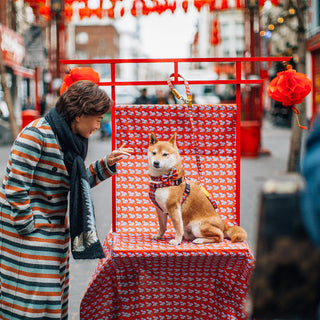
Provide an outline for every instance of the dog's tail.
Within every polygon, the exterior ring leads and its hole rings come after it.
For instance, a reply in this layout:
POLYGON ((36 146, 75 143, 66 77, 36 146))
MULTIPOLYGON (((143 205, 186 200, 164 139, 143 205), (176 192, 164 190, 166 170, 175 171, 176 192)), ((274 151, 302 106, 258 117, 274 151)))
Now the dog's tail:
POLYGON ((225 237, 231 240, 231 242, 241 242, 246 240, 247 238, 247 233, 242 227, 238 226, 230 226, 226 224, 225 223, 225 228, 224 233, 225 237))

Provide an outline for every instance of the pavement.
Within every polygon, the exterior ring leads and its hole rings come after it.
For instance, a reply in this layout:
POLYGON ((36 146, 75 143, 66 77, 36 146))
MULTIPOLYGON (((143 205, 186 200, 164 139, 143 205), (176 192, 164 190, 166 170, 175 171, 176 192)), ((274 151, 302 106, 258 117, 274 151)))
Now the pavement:
MULTIPOLYGON (((253 252, 255 252, 256 244, 257 223, 259 214, 259 207, 260 195, 262 186, 268 179, 286 175, 286 170, 288 158, 291 132, 290 129, 275 127, 267 120, 265 119, 261 133, 261 147, 265 150, 270 151, 269 155, 260 155, 256 158, 241 158, 241 185, 240 208, 240 224, 247 230, 248 236, 248 243, 253 252)), ((79 309, 80 303, 89 281, 94 271, 97 261, 76 261, 71 258, 70 265, 70 287, 69 310, 69 319, 74 320, 79 320, 79 309)), ((97 228, 101 243, 111 228, 111 178, 92 189, 92 196, 95 208, 97 228)), ((88 156, 86 162, 89 163, 109 153, 111 149, 110 139, 102 141, 97 133, 90 138, 88 156)), ((4 174, 8 156, 10 149, 10 145, 0 145, 0 177, 1 181, 4 174)))

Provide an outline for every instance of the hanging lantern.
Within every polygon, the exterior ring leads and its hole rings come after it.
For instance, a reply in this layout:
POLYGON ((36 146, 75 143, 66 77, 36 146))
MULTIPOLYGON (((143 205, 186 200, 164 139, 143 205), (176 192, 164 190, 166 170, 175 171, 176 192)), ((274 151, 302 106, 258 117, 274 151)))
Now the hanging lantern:
POLYGON ((77 0, 65 0, 65 4, 68 5, 73 5, 71 4, 77 0))
POLYGON ((200 12, 202 7, 204 4, 204 0, 194 0, 194 6, 198 11, 199 12, 200 12))
POLYGON ((236 0, 236 7, 237 9, 241 9, 243 6, 242 5, 242 1, 240 0, 236 0))
POLYGON ((228 0, 222 0, 221 3, 220 10, 225 10, 229 9, 229 7, 228 0))
POLYGON ((208 0, 209 2, 209 11, 212 12, 216 10, 216 0, 210 0, 212 1, 208 0))
POLYGON ((151 9, 147 6, 145 2, 143 0, 142 7, 142 15, 143 15, 147 16, 151 11, 151 9))
POLYGON ((188 0, 184 0, 182 3, 182 7, 185 13, 187 13, 188 7, 188 0))
POLYGON ((75 68, 71 69, 69 73, 64 76, 63 83, 60 89, 60 95, 61 95, 74 83, 78 81, 84 80, 88 80, 93 82, 96 84, 98 84, 100 80, 100 77, 98 73, 93 69, 89 67, 81 67, 79 68, 75 68))
POLYGON ((123 17, 125 13, 125 9, 123 6, 120 11, 120 16, 123 17))
POLYGON ((210 41, 213 46, 215 46, 220 43, 219 27, 218 23, 218 19, 213 19, 211 25, 211 37, 210 41))
POLYGON ((40 8, 39 6, 38 12, 40 15, 44 17, 47 21, 51 19, 50 18, 51 10, 49 6, 41 6, 40 8))
POLYGON ((273 99, 282 103, 284 106, 291 107, 294 113, 296 114, 299 127, 306 129, 306 127, 302 127, 299 122, 298 116, 299 112, 293 105, 302 103, 304 97, 306 97, 310 92, 312 87, 312 83, 310 79, 304 74, 297 72, 293 70, 291 65, 288 65, 287 70, 277 73, 277 77, 273 79, 270 83, 268 87, 268 95, 273 99))
POLYGON ((66 6, 64 10, 65 17, 68 22, 70 22, 72 18, 73 14, 73 10, 72 6, 68 5, 70 6, 66 6))
POLYGON ((81 20, 86 17, 90 17, 92 13, 90 9, 86 6, 86 7, 79 9, 79 15, 81 20))
POLYGON ((136 1, 133 1, 132 8, 131 7, 131 12, 132 16, 137 17, 137 16, 136 1))
POLYGON ((168 9, 171 10, 171 11, 173 15, 176 9, 176 2, 174 2, 168 5, 168 9))

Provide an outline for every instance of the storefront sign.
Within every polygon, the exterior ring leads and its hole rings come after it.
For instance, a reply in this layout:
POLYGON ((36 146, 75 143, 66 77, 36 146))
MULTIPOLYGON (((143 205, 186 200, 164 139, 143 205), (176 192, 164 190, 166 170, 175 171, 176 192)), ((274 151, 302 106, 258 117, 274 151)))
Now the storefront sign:
POLYGON ((41 67, 45 66, 45 60, 43 40, 42 33, 42 29, 38 26, 32 25, 27 31, 24 35, 24 42, 26 50, 26 56, 24 62, 24 66, 32 68, 41 67))
POLYGON ((22 36, 10 29, 0 24, 0 47, 2 52, 4 63, 8 66, 13 68, 22 66, 22 63, 25 56, 25 49, 22 36))

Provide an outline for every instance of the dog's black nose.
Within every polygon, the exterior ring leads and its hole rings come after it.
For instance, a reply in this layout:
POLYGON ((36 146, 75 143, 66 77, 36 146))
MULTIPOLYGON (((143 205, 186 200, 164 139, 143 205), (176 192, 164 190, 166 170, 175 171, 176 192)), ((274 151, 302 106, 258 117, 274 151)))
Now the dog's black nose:
POLYGON ((155 161, 154 160, 153 165, 155 168, 159 168, 160 166, 160 162, 159 161, 155 161))

